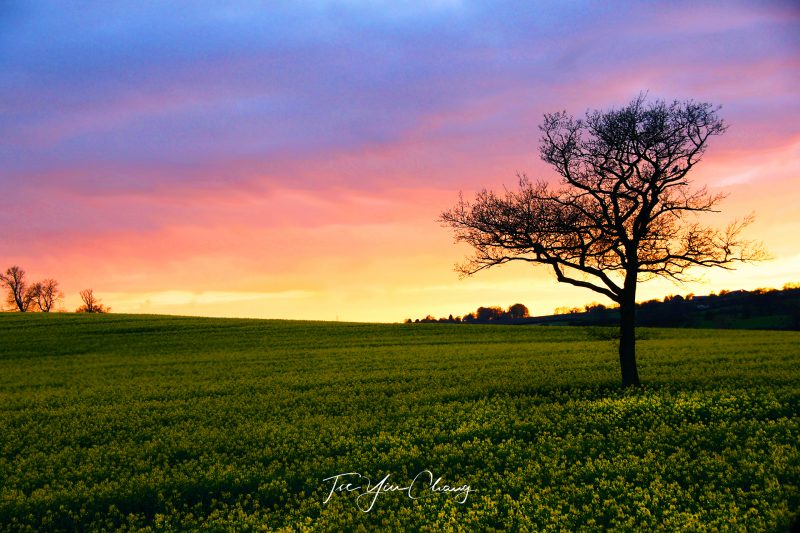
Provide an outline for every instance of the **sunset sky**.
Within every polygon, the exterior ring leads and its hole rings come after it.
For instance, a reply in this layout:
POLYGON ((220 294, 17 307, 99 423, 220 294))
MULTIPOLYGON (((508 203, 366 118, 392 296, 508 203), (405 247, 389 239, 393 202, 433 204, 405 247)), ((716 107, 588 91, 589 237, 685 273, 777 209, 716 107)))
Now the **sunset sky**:
POLYGON ((729 132, 712 139, 704 160, 693 173, 696 184, 729 193, 718 222, 756 212, 749 236, 763 241, 774 259, 732 272, 704 271, 705 281, 678 288, 666 281, 642 284, 639 299, 742 288, 775 287, 800 280, 800 8, 796 2, 546 2, 480 2, 437 0, 401 2, 50 2, 13 0, 0 4, 0 267, 20 264, 32 280, 53 276, 62 283, 67 310, 79 306, 77 291, 89 287, 115 312, 155 313, 390 322, 430 315, 464 314, 481 305, 527 304, 533 314, 548 314, 556 307, 604 301, 600 295, 557 283, 545 267, 503 266, 460 281, 452 267, 470 252, 435 220, 458 200, 458 192, 515 185, 517 172, 555 181, 555 173, 537 156, 541 114, 564 109, 580 116, 588 109, 624 105, 644 89, 654 98, 704 100, 720 105, 729 132))

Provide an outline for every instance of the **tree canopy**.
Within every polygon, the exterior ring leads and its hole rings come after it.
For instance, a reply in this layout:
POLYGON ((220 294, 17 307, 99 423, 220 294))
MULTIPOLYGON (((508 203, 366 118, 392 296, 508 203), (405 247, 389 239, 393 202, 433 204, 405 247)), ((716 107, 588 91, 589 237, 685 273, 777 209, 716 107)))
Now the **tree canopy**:
POLYGON ((472 203, 462 197, 455 207, 442 213, 440 221, 454 231, 456 240, 469 244, 475 253, 457 269, 466 276, 513 260, 549 266, 558 281, 593 290, 619 304, 622 312, 620 352, 624 384, 638 384, 634 353, 634 313, 637 282, 661 276, 677 281, 688 280, 687 270, 695 266, 731 268, 734 263, 765 258, 760 246, 742 238, 742 230, 754 220, 752 216, 733 221, 721 230, 706 224, 699 215, 714 212, 724 195, 692 187, 687 175, 700 162, 710 138, 725 133, 727 126, 712 103, 649 101, 644 92, 620 109, 588 111, 584 118, 575 118, 564 111, 546 114, 541 125, 540 155, 562 177, 560 186, 552 186, 544 180, 532 181, 524 174, 519 176, 519 188, 498 193, 483 188, 472 203))

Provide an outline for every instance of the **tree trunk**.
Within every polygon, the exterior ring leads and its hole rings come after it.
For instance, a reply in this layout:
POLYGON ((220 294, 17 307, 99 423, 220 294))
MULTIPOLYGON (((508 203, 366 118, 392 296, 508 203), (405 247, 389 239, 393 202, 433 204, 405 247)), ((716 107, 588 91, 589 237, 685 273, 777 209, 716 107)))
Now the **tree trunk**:
POLYGON ((620 303, 620 333, 619 354, 623 386, 626 387, 640 385, 635 354, 635 315, 636 311, 635 296, 635 280, 632 287, 628 287, 620 303))

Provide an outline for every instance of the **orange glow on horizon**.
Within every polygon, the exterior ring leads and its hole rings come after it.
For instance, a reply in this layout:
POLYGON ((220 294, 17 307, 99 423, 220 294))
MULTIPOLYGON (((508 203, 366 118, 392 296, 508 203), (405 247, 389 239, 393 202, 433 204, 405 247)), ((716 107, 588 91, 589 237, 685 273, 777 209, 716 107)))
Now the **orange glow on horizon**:
POLYGON ((431 10, 423 3, 399 17, 395 9, 365 10, 348 5, 333 11, 294 4, 283 11, 258 10, 242 18, 206 5, 190 27, 143 6, 125 13, 112 33, 86 26, 86 9, 54 10, 31 3, 4 26, 5 61, 0 80, 5 145, 0 148, 0 269, 18 263, 32 280, 55 277, 66 294, 65 309, 78 308, 78 291, 90 287, 113 312, 392 322, 429 315, 462 315, 486 305, 526 304, 534 315, 603 300, 597 293, 557 283, 548 269, 508 264, 460 281, 452 267, 470 253, 436 222, 441 212, 482 188, 516 187, 518 171, 537 179, 557 179, 537 153, 542 113, 563 110, 575 114, 622 105, 644 89, 654 98, 694 99, 718 104, 730 130, 711 141, 703 162, 689 175, 696 185, 729 193, 715 224, 756 213, 748 237, 763 241, 774 260, 729 271, 707 269, 695 272, 706 280, 680 287, 663 280, 641 284, 638 299, 775 286, 800 281, 800 212, 795 205, 800 186, 800 145, 797 30, 800 11, 787 4, 631 5, 610 17, 605 4, 521 10, 516 7, 446 2, 431 10))

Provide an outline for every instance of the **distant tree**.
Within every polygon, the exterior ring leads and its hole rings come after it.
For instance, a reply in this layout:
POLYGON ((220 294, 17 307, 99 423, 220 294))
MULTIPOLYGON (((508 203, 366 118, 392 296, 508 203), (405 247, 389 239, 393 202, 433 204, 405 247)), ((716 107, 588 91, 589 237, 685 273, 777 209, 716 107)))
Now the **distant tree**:
POLYGON ((586 305, 585 308, 585 312, 590 313, 604 312, 608 308, 603 304, 595 302, 591 303, 586 305))
POLYGON ((53 309, 57 302, 63 298, 63 294, 59 289, 59 285, 57 281, 53 279, 47 279, 33 284, 29 289, 32 302, 41 312, 49 312, 53 309))
POLYGON ((33 300, 33 294, 27 284, 25 277, 25 271, 18 266, 14 265, 7 269, 4 273, 0 273, 0 282, 5 285, 8 291, 6 303, 16 307, 19 312, 27 312, 33 300))
POLYGON ((93 289, 85 289, 79 293, 84 304, 75 311, 79 313, 107 313, 109 309, 101 304, 99 300, 93 295, 93 289))
POLYGON ((529 310, 524 304, 518 303, 510 306, 507 313, 511 319, 516 319, 525 318, 529 317, 529 310))
POLYGON ((585 118, 576 119, 564 112, 544 115, 540 153, 562 178, 562 187, 556 190, 544 182, 532 183, 521 174, 518 190, 508 190, 502 195, 483 189, 472 204, 463 199, 452 209, 444 212, 439 219, 454 231, 456 240, 471 245, 475 253, 469 261, 458 268, 464 276, 515 260, 549 266, 558 281, 599 292, 619 305, 620 325, 619 359, 623 386, 639 385, 635 353, 636 290, 638 282, 661 276, 679 281, 687 280, 686 271, 695 266, 731 268, 734 262, 759 260, 766 256, 759 247, 741 238, 742 229, 752 221, 752 216, 719 230, 702 224, 694 215, 715 211, 723 195, 708 193, 705 188, 692 189, 686 175, 697 165, 705 151, 709 137, 723 134, 727 127, 711 104, 691 101, 667 103, 660 101, 648 102, 643 93, 621 109, 587 112, 585 118))
POLYGON ((497 306, 491 306, 489 307, 479 307, 476 311, 475 316, 475 320, 479 322, 488 322, 498 320, 504 313, 503 309, 497 306))

